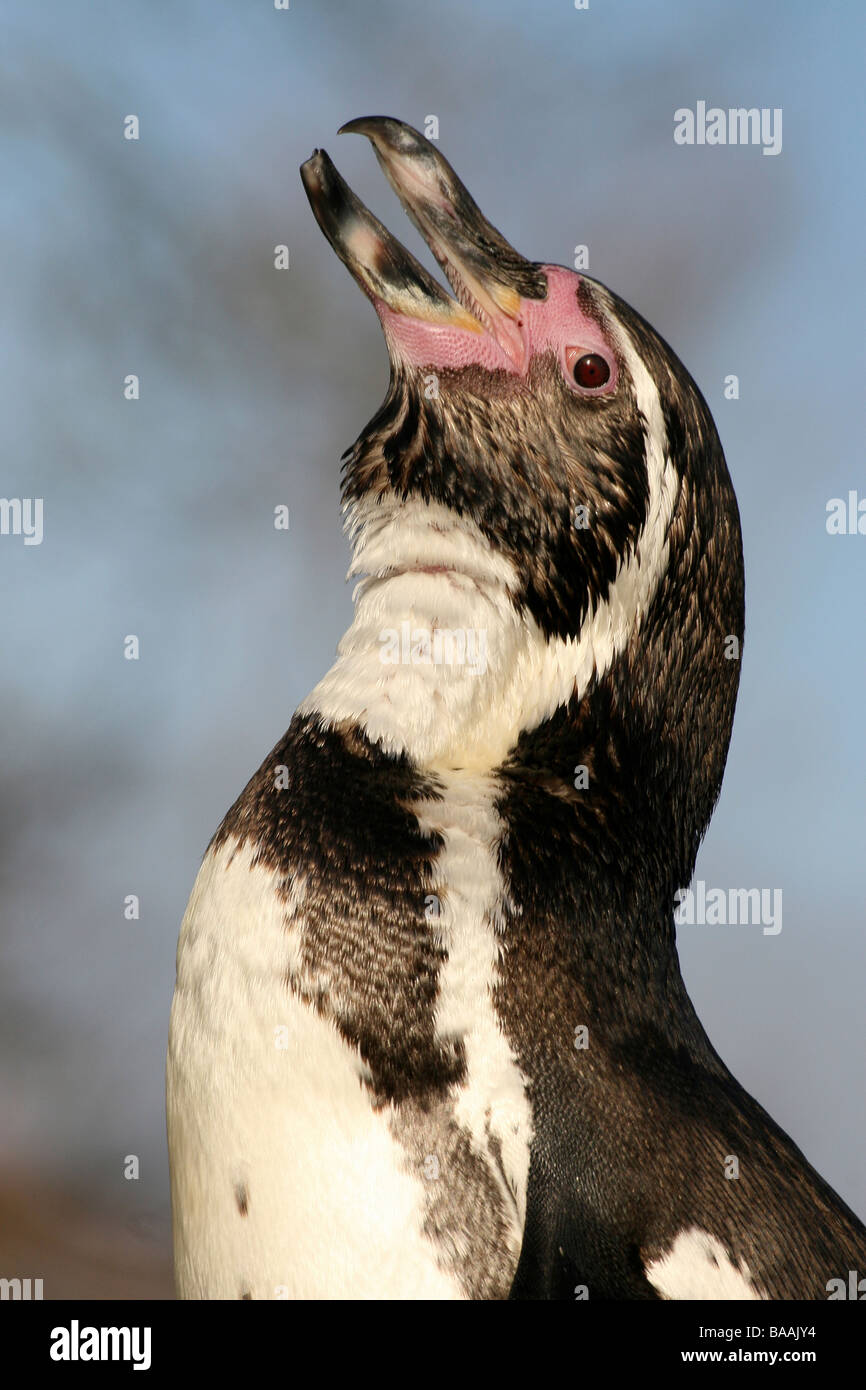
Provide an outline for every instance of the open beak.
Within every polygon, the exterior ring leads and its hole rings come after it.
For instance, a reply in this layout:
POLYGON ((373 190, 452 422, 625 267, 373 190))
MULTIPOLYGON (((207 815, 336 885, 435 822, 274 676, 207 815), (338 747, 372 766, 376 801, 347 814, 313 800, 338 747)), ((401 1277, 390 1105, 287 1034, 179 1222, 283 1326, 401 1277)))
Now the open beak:
POLYGON ((345 183, 324 151, 316 151, 301 167, 302 179, 315 216, 326 237, 366 294, 395 313, 442 326, 491 335, 519 372, 525 367, 526 343, 519 323, 521 298, 545 299, 547 291, 546 277, 541 268, 519 255, 483 215, 454 171, 432 143, 404 122, 377 116, 350 121, 340 131, 366 134, 392 187, 442 268, 457 297, 452 297, 368 210, 345 183))

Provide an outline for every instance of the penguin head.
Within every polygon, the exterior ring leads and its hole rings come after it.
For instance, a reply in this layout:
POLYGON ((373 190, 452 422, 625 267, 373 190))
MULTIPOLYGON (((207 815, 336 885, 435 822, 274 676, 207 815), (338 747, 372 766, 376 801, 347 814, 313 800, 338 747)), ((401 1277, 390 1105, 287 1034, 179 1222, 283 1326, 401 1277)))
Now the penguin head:
MULTIPOLYGON (((344 498, 351 520, 360 529, 387 515, 396 547, 400 514, 426 505, 433 516, 452 520, 456 535, 469 526, 489 550, 488 575, 498 574, 514 609, 548 647, 581 645, 586 655, 584 690, 615 672, 629 671, 634 706, 644 710, 643 733, 665 734, 702 719, 684 703, 703 690, 705 736, 723 750, 706 788, 710 803, 718 790, 733 715, 743 624, 742 552, 737 507, 715 426, 699 390, 673 352, 644 319, 607 288, 570 268, 526 260, 487 220, 438 148, 408 125, 390 118, 369 116, 341 128, 368 136, 388 180, 432 251, 455 293, 449 294, 376 219, 347 186, 324 151, 315 151, 300 172, 320 228, 377 310, 387 344, 392 372, 386 401, 345 457, 344 498), (734 638, 736 660, 724 655, 734 638)), ((444 541, 441 558, 406 527, 406 544, 426 569, 458 563, 444 541)))

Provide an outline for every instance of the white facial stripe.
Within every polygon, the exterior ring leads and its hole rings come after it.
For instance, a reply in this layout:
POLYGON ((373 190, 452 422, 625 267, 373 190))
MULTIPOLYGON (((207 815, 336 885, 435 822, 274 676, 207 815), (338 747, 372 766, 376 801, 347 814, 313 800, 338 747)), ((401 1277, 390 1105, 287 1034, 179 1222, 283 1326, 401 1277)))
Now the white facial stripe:
POLYGON ((713 1236, 697 1227, 692 1227, 678 1235, 670 1251, 662 1257, 647 1264, 646 1278, 666 1300, 762 1300, 762 1295, 753 1283, 747 1264, 733 1264, 723 1245, 713 1236))
POLYGON ((494 1010, 493 996, 501 954, 508 947, 497 931, 505 889, 496 856, 503 827, 494 808, 497 786, 486 778, 453 774, 445 777, 445 797, 412 807, 423 831, 441 833, 445 843, 434 865, 434 888, 440 904, 438 921, 447 958, 439 977, 436 1027, 439 1038, 461 1040, 465 1051, 466 1081, 455 1094, 455 1119, 467 1130, 474 1150, 486 1159, 512 1217, 510 1236, 516 1266, 523 1230, 533 1121, 524 1078, 494 1010), (490 1137, 498 1141, 507 1186, 503 1183, 495 1153, 491 1154, 490 1137))
POLYGON ((651 476, 654 468, 661 469, 667 454, 668 445, 664 417, 658 390, 645 364, 636 349, 630 335, 612 312, 606 326, 626 363, 634 387, 638 409, 645 423, 646 450, 649 456, 648 465, 651 476))
POLYGON ((502 763, 522 732, 538 727, 576 692, 580 698, 596 675, 601 677, 619 656, 648 611, 669 559, 668 531, 678 490, 678 477, 667 455, 666 429, 657 389, 624 328, 610 325, 631 377, 643 420, 649 496, 647 518, 634 550, 625 557, 606 598, 585 620, 577 638, 548 640, 530 615, 516 610, 511 596, 520 590, 520 578, 511 560, 497 552, 467 516, 459 517, 443 505, 418 501, 365 508, 355 519, 357 553, 349 574, 369 573, 357 587, 355 621, 339 645, 337 662, 299 708, 302 714, 318 714, 325 723, 351 721, 392 754, 405 754, 421 767, 489 770, 502 763), (420 660, 411 658, 412 633, 431 634, 437 629, 462 632, 467 647, 485 648, 483 671, 479 662, 424 663, 422 641, 417 642, 420 660), (400 634, 399 660, 383 663, 384 633, 400 634), (454 566, 458 573, 417 572, 422 565, 454 566), (386 571, 401 571, 409 564, 417 569, 382 579, 386 571))

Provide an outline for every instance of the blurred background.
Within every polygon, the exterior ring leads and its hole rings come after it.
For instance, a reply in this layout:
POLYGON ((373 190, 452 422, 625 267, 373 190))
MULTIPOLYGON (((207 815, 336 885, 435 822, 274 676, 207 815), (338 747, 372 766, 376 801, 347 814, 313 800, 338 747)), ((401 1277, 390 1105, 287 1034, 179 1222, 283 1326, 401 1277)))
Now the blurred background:
POLYGON ((383 398, 388 364, 376 317, 316 229, 296 171, 315 146, 325 145, 355 190, 430 268, 433 262, 388 189, 365 140, 334 137, 344 120, 373 112, 439 122, 440 144, 490 219, 530 258, 571 264, 576 244, 589 246, 589 272, 632 302, 674 346, 706 395, 719 427, 742 510, 747 570, 747 639, 727 781, 696 872, 709 886, 782 888, 783 931, 770 937, 757 926, 679 928, 684 972, 699 1012, 722 1057, 861 1216, 866 1216, 864 1084, 866 536, 828 536, 826 502, 866 486, 863 449, 864 310, 862 149, 866 12, 848 4, 595 0, 582 12, 569 0, 454 0, 371 4, 196 0, 7 3, 2 67, 4 296, 0 327, 4 497, 44 498, 43 544, 0 536, 3 761, 0 1016, 0 1276, 43 1277, 45 1298, 172 1296, 162 1076, 177 930, 202 852, 224 813, 331 660, 351 612, 338 500, 338 459, 383 398), (783 108, 783 150, 675 145, 673 111, 707 105, 783 108), (290 507, 290 530, 274 530, 274 507, 290 507), (140 400, 124 399, 126 375, 140 377, 140 400), (290 269, 274 269, 276 245, 290 247, 290 269), (123 659, 127 635, 139 637, 140 659, 123 659), (727 375, 739 376, 739 400, 724 399, 727 375), (138 116, 140 139, 124 139, 126 116, 138 116), (137 921, 123 915, 130 894, 141 902, 137 921))

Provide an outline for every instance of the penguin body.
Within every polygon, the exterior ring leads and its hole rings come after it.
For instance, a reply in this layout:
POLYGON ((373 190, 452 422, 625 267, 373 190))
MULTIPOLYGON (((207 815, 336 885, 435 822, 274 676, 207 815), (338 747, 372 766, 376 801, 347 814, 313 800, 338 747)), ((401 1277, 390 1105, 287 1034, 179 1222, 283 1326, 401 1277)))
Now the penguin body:
POLYGON ((210 1298, 826 1298, 828 1281, 866 1264, 866 1230, 714 1053, 683 987, 674 941, 674 895, 687 884, 721 784, 739 675, 725 644, 744 635, 742 552, 736 502, 711 416, 689 375, 654 330, 609 290, 567 269, 524 261, 488 223, 437 149, 404 124, 376 116, 349 125, 370 138, 386 174, 456 290, 452 300, 357 200, 321 151, 301 171, 320 226, 379 312, 393 365, 388 399, 345 458, 344 501, 354 542, 355 618, 328 672, 225 818, 206 855, 181 930, 166 1079, 176 1268, 180 1296, 210 1298))

